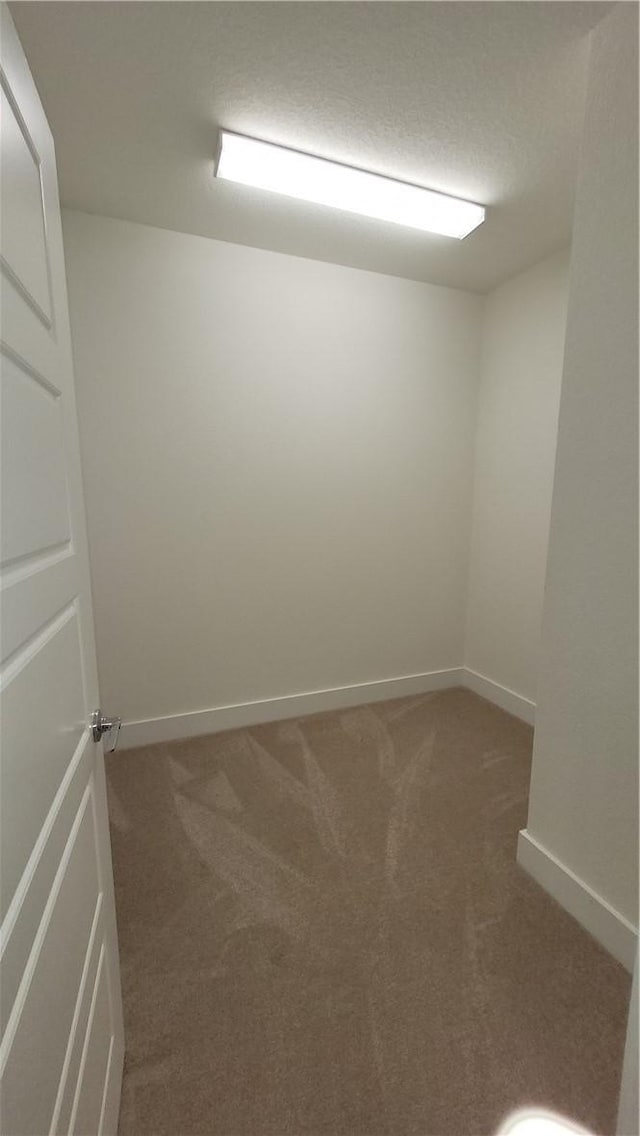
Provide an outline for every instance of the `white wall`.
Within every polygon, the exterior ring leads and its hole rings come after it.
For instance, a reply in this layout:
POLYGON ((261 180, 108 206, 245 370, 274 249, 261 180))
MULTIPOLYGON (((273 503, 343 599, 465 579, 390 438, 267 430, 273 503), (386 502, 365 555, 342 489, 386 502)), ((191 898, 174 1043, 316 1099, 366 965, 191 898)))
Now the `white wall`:
POLYGON ((481 299, 471 294, 74 212, 63 216, 103 706, 131 721, 460 666, 463 652, 481 299))
POLYGON ((619 3, 594 31, 571 260, 569 303, 543 625, 543 636, 528 831, 555 864, 567 869, 631 923, 637 924, 638 880, 637 576, 638 374, 637 177, 638 169, 637 6, 619 3))
POLYGON ((496 288, 485 300, 475 465, 473 522, 470 563, 465 663, 471 670, 535 703, 544 587, 566 317, 569 251, 552 257, 496 288))

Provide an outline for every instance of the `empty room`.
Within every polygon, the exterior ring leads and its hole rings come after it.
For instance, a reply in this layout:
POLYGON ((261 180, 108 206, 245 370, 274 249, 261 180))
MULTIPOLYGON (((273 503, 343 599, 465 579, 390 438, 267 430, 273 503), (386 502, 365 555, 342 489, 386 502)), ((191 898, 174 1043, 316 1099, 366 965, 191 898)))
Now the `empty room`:
POLYGON ((16 2, 0 4, 1 157, 1 947, 0 1134, 12 1136, 638 1136, 638 5, 633 2, 268 2, 16 2))

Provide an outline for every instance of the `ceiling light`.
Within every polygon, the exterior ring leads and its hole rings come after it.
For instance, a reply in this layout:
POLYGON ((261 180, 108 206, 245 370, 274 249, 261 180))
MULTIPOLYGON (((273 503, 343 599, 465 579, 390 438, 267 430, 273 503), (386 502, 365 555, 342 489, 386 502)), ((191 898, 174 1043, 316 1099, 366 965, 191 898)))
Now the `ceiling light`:
POLYGON ((217 177, 331 207, 437 234, 462 239, 483 222, 486 213, 483 206, 424 188, 232 133, 221 131, 220 150, 216 172, 217 177))

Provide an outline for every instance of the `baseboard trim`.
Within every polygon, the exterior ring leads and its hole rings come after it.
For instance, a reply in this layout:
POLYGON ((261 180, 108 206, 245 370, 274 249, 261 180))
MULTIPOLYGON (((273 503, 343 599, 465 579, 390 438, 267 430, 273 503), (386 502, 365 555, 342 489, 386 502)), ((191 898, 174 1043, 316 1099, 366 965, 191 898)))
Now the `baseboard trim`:
POLYGON ((152 719, 124 723, 121 730, 119 748, 124 749, 213 733, 236 728, 267 723, 319 712, 344 708, 465 685, 463 667, 442 670, 365 683, 231 705, 152 719))
POLYGON ((608 951, 629 971, 633 971, 637 940, 637 932, 633 925, 531 835, 526 828, 519 832, 517 855, 518 864, 534 879, 608 951))
POLYGON ((533 726, 535 719, 536 704, 523 696, 485 676, 466 667, 464 667, 462 681, 464 686, 513 715, 533 726))

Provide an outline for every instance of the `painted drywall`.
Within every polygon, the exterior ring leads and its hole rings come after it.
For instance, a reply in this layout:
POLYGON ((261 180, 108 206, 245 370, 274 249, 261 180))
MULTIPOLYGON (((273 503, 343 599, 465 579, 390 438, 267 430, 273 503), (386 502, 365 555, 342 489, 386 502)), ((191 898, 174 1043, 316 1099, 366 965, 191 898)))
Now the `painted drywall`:
POLYGON ((473 671, 535 703, 542 613, 567 306, 569 254, 568 250, 537 265, 494 290, 485 298, 475 461, 473 521, 470 561, 465 665, 473 671))
POLYGON ((570 272, 570 287, 543 622, 543 637, 528 825, 530 836, 632 924, 637 924, 638 880, 637 578, 638 362, 637 178, 638 166, 637 6, 619 3, 593 33, 580 178, 578 184, 570 272))
POLYGON ((463 653, 481 299, 468 293, 69 211, 64 227, 90 545, 101 692, 104 709, 135 721, 460 666, 463 653))

